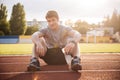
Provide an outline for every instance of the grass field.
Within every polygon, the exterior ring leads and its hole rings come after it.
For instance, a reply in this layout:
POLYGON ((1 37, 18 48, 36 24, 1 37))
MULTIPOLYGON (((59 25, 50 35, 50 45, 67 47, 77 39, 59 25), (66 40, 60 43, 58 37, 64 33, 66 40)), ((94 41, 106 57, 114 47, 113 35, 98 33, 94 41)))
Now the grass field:
MULTIPOLYGON (((120 44, 93 44, 95 43, 91 44, 93 43, 89 44, 83 43, 81 44, 80 45, 81 53, 84 53, 82 54, 87 53, 102 53, 102 52, 106 53, 110 52, 111 53, 119 53, 120 51, 120 44)), ((12 55, 12 54, 16 55, 14 54, 21 54, 19 55, 24 54, 31 54, 32 52, 32 50, 33 44, 0 44, 0 55, 4 55, 8 54, 12 55)))

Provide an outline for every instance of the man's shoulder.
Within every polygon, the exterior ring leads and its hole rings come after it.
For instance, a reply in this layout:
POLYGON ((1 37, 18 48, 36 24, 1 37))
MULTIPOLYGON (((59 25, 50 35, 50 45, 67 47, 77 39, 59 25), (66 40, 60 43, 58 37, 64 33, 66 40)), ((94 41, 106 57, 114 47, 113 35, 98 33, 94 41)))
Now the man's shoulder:
POLYGON ((71 27, 63 25, 60 25, 61 28, 66 29, 73 29, 71 27))
POLYGON ((43 27, 45 28, 41 28, 38 30, 42 33, 46 33, 48 31, 48 27, 43 27))
POLYGON ((72 28, 62 25, 60 26, 60 30, 62 33, 61 34, 65 35, 69 34, 70 31, 71 33, 72 29, 72 28))
POLYGON ((43 27, 38 30, 48 30, 48 27, 43 27))

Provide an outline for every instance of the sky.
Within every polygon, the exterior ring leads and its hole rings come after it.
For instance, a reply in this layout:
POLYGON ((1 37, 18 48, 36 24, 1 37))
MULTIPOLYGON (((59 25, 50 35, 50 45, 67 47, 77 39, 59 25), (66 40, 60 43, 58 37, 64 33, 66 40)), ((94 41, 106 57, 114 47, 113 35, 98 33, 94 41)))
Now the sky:
POLYGON ((29 21, 35 19, 37 19, 39 21, 45 20, 45 16, 47 11, 50 10, 56 10, 58 13, 60 17, 61 22, 62 21, 65 21, 69 19, 73 21, 74 22, 78 20, 86 21, 91 24, 93 23, 96 24, 100 22, 104 19, 104 17, 108 15, 111 16, 115 8, 120 14, 120 0, 0 0, 0 3, 2 3, 7 6, 8 14, 8 19, 9 21, 12 11, 12 9, 13 5, 18 3, 19 1, 24 7, 24 8, 26 15, 26 20, 29 21))

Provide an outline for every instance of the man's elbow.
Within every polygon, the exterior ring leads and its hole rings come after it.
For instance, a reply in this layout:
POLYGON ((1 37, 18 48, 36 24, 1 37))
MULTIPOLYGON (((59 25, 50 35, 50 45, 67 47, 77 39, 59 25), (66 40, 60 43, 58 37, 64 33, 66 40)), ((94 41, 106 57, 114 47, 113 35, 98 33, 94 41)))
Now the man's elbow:
POLYGON ((38 36, 38 32, 36 32, 32 34, 31 38, 33 42, 34 42, 34 41, 38 36))
POLYGON ((79 39, 81 39, 81 35, 82 36, 79 32, 79 39))
POLYGON ((81 34, 77 31, 75 31, 75 35, 74 35, 77 43, 78 42, 79 42, 81 38, 81 34))
POLYGON ((81 34, 78 34, 77 38, 77 42, 80 42, 81 36, 81 34))

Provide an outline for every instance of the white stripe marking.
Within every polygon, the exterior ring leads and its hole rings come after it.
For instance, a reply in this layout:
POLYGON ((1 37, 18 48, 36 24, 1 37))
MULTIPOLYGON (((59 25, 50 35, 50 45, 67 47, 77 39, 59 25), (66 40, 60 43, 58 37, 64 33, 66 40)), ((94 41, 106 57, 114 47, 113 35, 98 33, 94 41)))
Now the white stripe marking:
MULTIPOLYGON (((82 65, 84 63, 95 63, 93 62, 102 63, 107 63, 105 62, 110 63, 114 63, 112 62, 116 63, 120 62, 120 61, 81 61, 82 65)), ((13 62, 7 63, 9 62, 5 63, 0 63, 1 64, 29 64, 29 62, 25 61, 27 62, 13 62)))
MULTIPOLYGON (((27 73, 25 74, 36 73, 68 73, 73 72, 75 71, 71 71, 65 70, 67 71, 42 71, 30 72, 6 72, 0 73, 1 74, 24 74, 27 73)), ((120 68, 119 70, 113 70, 115 69, 111 70, 80 70, 77 72, 120 72, 120 68)))

